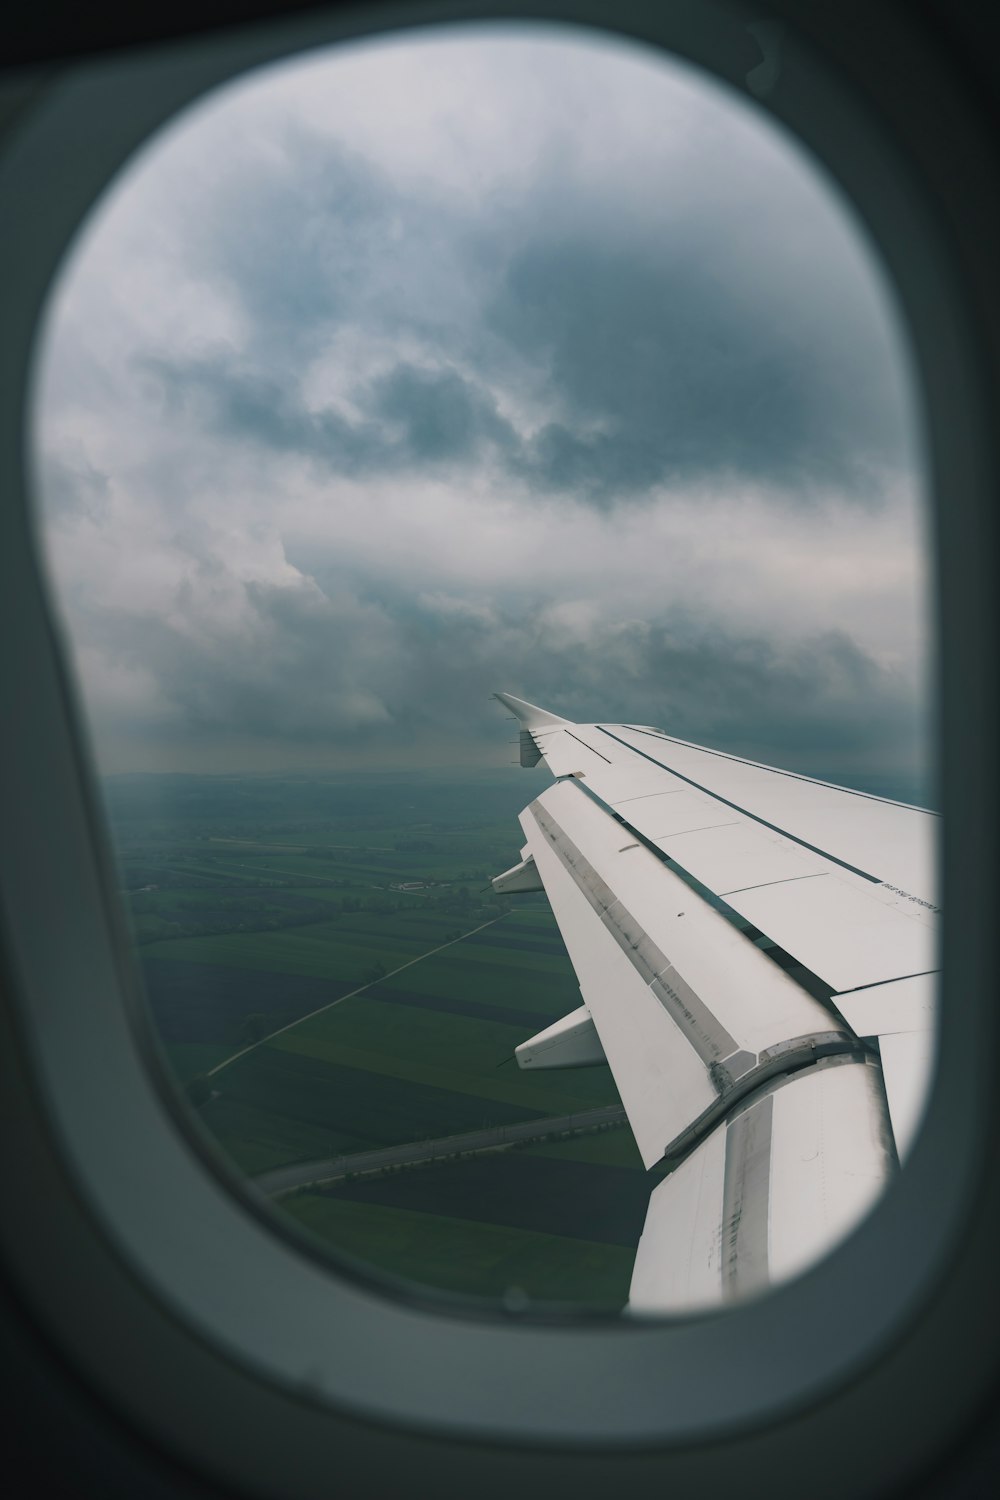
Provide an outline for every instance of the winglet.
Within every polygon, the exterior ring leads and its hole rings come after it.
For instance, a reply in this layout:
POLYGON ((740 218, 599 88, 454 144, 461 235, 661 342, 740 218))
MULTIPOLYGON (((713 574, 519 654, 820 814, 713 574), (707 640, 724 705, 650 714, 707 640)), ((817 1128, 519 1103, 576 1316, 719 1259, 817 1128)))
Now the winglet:
POLYGON ((523 730, 539 729, 564 725, 573 722, 552 713, 509 694, 497 692, 492 695, 511 711, 518 720, 523 730))
POLYGON ((515 1048, 515 1057, 521 1070, 549 1069, 591 1066, 608 1062, 604 1050, 588 1007, 584 1005, 515 1048))

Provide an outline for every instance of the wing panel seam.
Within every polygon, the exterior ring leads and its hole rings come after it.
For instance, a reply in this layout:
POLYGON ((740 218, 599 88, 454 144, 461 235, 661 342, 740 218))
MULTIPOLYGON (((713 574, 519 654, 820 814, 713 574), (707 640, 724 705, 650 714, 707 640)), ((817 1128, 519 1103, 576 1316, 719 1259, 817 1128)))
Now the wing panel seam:
POLYGON ((801 875, 784 877, 775 880, 760 882, 750 885, 719 892, 720 897, 737 894, 781 884, 792 883, 805 880, 821 878, 828 878, 828 873, 824 870, 801 875))
MULTIPOLYGON (((783 769, 685 741, 662 732, 643 729, 633 725, 622 725, 631 732, 658 739, 741 765, 763 770, 788 778, 846 793, 859 798, 922 813, 928 816, 940 818, 940 813, 934 810, 865 792, 783 769)), ((639 752, 638 747, 626 746, 639 752)), ((595 728, 604 728, 595 724, 595 728)))
MULTIPOLYGON (((740 1052, 735 1040, 682 979, 670 962, 551 814, 536 800, 527 809, 552 850, 611 937, 616 941, 640 979, 662 1004, 678 1030, 705 1064, 718 1096, 687 1127, 665 1145, 661 1162, 674 1166, 695 1148, 714 1126, 770 1082, 790 1080, 802 1070, 835 1061, 869 1063, 868 1053, 850 1028, 793 1037, 756 1055, 740 1052), (684 984, 686 998, 663 978, 669 974, 670 980, 684 984), (726 1063, 739 1063, 741 1069, 735 1078, 726 1063), (638 941, 627 931, 626 922, 638 930, 638 941), (654 964, 663 965, 654 973, 654 964)), ((600 807, 600 800, 587 793, 600 807)))
MULTIPOLYGON (((727 904, 723 896, 708 887, 688 870, 677 857, 653 841, 639 830, 612 806, 603 801, 594 790, 583 782, 577 781, 573 784, 607 815, 615 819, 626 829, 656 858, 686 883, 700 899, 718 909, 725 920, 751 942, 741 923, 745 921, 735 909, 727 904)), ((797 968, 808 977, 809 985, 803 985, 800 980, 796 980, 811 996, 829 1008, 830 997, 834 994, 834 988, 802 963, 795 959, 797 968)), ((774 954, 770 954, 771 961, 777 962, 774 954)), ((776 951, 785 952, 775 943, 776 951)))
POLYGON ((566 735, 591 753, 595 754, 607 764, 611 766, 612 762, 609 757, 605 756, 593 747, 589 745, 577 735, 573 734, 571 730, 567 729, 563 731, 566 735))
POLYGON ((666 956, 551 815, 536 802, 529 809, 543 834, 605 928, 625 954, 640 979, 652 992, 703 1062, 710 1068, 739 1051, 736 1041, 717 1018, 683 980, 666 956))
POLYGON ((767 1095, 728 1124, 725 1145, 722 1221, 722 1276, 724 1289, 730 1297, 740 1297, 763 1289, 769 1282, 769 1260, 770 1164, 773 1118, 773 1095, 767 1095))
POLYGON ((807 841, 754 813, 660 761, 648 753, 628 744, 603 726, 596 726, 599 730, 624 748, 648 760, 689 785, 774 832, 876 885, 881 885, 885 883, 882 879, 843 860, 826 850, 807 841))

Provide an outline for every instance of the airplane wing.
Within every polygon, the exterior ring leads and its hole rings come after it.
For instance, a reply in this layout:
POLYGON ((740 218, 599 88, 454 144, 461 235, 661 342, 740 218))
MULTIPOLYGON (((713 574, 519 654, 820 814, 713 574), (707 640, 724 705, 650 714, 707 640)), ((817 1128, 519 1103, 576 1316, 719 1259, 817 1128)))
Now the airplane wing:
POLYGON ((583 1006, 516 1049, 522 1069, 609 1063, 645 1166, 658 1171, 630 1285, 630 1313, 708 1309, 779 1283, 824 1255, 865 1216, 911 1145, 926 1093, 933 1052, 936 952, 935 854, 938 819, 934 814, 688 743, 649 726, 573 723, 507 694, 497 694, 519 721, 522 766, 544 761, 557 780, 522 812, 522 862, 493 880, 496 892, 545 890, 579 980, 583 1006))

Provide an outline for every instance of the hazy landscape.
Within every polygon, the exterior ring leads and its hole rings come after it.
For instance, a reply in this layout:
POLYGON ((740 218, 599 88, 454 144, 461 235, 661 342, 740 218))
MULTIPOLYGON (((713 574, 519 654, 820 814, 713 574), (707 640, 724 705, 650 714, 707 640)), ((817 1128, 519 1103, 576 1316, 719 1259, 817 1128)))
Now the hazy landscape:
POLYGON ((904 335, 878 263, 830 184, 749 101, 684 64, 595 33, 485 27, 361 44, 258 71, 184 114, 130 161, 67 260, 39 351, 33 441, 44 557, 104 785, 150 1018, 182 1101, 207 1140, 317 1244, 441 1291, 616 1308, 623 1303, 650 1187, 625 1124, 589 1112, 617 1107, 608 1069, 522 1075, 514 1046, 580 1004, 576 981, 544 899, 496 900, 487 881, 519 858, 518 812, 546 783, 504 764, 495 689, 509 689, 570 719, 660 723, 685 739, 917 803, 933 779, 930 593, 920 425, 904 335))
MULTIPOLYGON (((542 1074, 521 1073, 512 1055, 515 1045, 581 1003, 575 977, 544 897, 496 898, 487 880, 520 857, 516 812, 542 788, 540 776, 423 773, 406 775, 254 776, 137 775, 108 778, 105 791, 154 1030, 189 1105, 233 1162, 252 1178, 284 1166, 589 1111, 618 1101, 607 1067, 542 1074)), ((627 1126, 618 1124, 554 1133, 556 1137, 426 1165, 354 1173, 320 1190, 303 1190, 275 1199, 276 1206, 330 1247, 387 1272, 455 1292, 614 1307, 623 1303, 650 1188, 627 1126)))

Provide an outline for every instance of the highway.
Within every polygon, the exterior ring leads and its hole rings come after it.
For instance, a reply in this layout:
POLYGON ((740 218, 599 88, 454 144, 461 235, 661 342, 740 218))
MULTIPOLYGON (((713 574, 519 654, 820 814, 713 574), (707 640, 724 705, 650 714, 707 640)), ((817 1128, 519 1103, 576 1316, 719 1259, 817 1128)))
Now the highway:
POLYGON ((560 1117, 547 1117, 428 1140, 416 1141, 323 1160, 294 1164, 263 1173, 251 1179, 255 1186, 270 1197, 277 1197, 299 1188, 322 1185, 344 1179, 349 1174, 365 1173, 397 1165, 413 1165, 445 1159, 458 1154, 463 1155, 500 1149, 518 1142, 541 1141, 561 1132, 593 1129, 602 1124, 615 1124, 626 1120, 625 1110, 619 1103, 560 1117))

